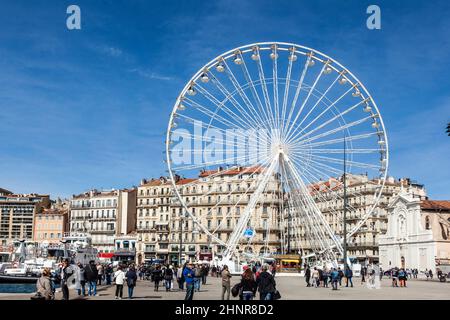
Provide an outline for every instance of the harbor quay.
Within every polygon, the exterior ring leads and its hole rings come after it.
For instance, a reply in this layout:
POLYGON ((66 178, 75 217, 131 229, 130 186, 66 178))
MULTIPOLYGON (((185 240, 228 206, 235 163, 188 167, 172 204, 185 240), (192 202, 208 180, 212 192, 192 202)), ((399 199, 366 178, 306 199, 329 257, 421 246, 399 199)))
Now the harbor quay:
MULTIPOLYGON (((281 300, 450 300, 450 282, 443 283, 436 280, 427 280, 423 278, 407 280, 407 287, 392 287, 391 279, 386 277, 381 280, 379 289, 369 289, 366 284, 361 282, 361 278, 357 277, 353 280, 354 287, 345 287, 345 280, 342 281, 343 286, 338 287, 337 291, 331 290, 331 285, 327 288, 321 287, 307 287, 303 276, 296 275, 288 275, 278 274, 275 278, 278 289, 281 295, 281 300)), ((154 291, 154 283, 149 280, 138 280, 133 295, 133 300, 146 300, 150 301, 167 300, 184 300, 185 292, 178 289, 176 282, 174 287, 170 292, 166 292, 164 286, 160 285, 159 291, 154 291)), ((222 291, 221 278, 209 276, 206 284, 201 286, 200 292, 195 292, 193 300, 220 300, 222 291)), ((70 289, 69 300, 85 300, 98 301, 115 299, 115 285, 102 285, 97 288, 97 296, 79 296, 76 290, 70 289)), ((0 300, 29 300, 33 293, 23 294, 14 294, 0 293, 0 300)), ((231 279, 232 286, 240 281, 240 276, 235 275, 231 279)), ((62 294, 58 288, 54 300, 62 300, 62 294)), ((126 285, 124 289, 123 302, 128 300, 126 285)), ((238 300, 238 297, 229 296, 231 300, 238 300)), ((258 293, 256 298, 260 298, 258 293)))

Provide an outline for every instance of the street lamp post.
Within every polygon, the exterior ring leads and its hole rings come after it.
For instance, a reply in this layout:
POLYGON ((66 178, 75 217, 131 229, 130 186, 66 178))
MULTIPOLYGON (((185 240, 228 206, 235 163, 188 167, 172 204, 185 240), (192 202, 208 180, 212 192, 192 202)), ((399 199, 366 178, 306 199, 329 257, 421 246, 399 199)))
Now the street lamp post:
POLYGON ((182 259, 182 246, 183 242, 182 241, 183 223, 183 214, 181 214, 180 217, 180 224, 179 247, 179 255, 178 262, 180 267, 182 264, 181 257, 182 259))
POLYGON ((346 271, 347 263, 347 225, 346 217, 347 211, 347 204, 346 183, 346 137, 344 133, 344 162, 343 187, 343 195, 344 201, 343 216, 343 231, 344 235, 343 236, 344 240, 343 247, 344 269, 346 271))

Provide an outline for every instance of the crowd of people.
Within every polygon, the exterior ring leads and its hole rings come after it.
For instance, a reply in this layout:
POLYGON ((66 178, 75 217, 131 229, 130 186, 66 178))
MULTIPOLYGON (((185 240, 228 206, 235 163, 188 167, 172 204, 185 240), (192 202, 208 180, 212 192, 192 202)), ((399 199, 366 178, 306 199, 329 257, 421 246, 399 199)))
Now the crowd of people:
POLYGON ((321 268, 315 267, 311 269, 307 264, 305 267, 305 279, 307 287, 313 287, 317 288, 322 287, 328 288, 330 284, 333 290, 338 290, 338 286, 343 286, 342 281, 345 277, 345 286, 348 287, 350 283, 351 288, 353 285, 353 270, 347 267, 344 272, 340 267, 336 268, 321 268))
MULTIPOLYGON (((71 265, 68 259, 64 259, 58 271, 52 273, 50 269, 45 268, 37 282, 37 292, 34 298, 50 300, 55 298, 55 288, 60 285, 63 300, 69 300, 69 286, 75 285, 78 296, 96 296, 98 286, 107 285, 115 285, 115 299, 123 299, 123 291, 125 283, 128 289, 128 298, 132 299, 138 279, 151 282, 156 293, 162 287, 167 292, 172 291, 177 285, 176 291, 185 291, 185 300, 192 300, 195 292, 200 292, 202 286, 206 285, 208 276, 221 278, 221 300, 229 300, 231 294, 241 300, 254 300, 258 291, 260 300, 270 300, 279 298, 275 280, 276 270, 276 265, 255 263, 245 266, 238 283, 231 288, 232 274, 226 265, 222 267, 206 264, 189 262, 181 266, 169 264, 142 264, 137 266, 133 263, 115 265, 98 263, 91 261, 85 265, 81 264, 71 265)), ((304 269, 304 277, 307 287, 317 288, 321 287, 336 290, 340 287, 353 287, 353 271, 350 267, 325 268, 311 267, 305 264, 304 269)), ((392 287, 407 287, 408 279, 417 278, 419 273, 418 269, 408 269, 395 267, 384 271, 375 263, 361 269, 360 278, 361 284, 366 284, 369 289, 379 288, 383 276, 390 278, 392 287)), ((431 270, 425 270, 426 279, 433 279, 433 274, 431 270)), ((439 269, 438 277, 445 276, 439 269)))

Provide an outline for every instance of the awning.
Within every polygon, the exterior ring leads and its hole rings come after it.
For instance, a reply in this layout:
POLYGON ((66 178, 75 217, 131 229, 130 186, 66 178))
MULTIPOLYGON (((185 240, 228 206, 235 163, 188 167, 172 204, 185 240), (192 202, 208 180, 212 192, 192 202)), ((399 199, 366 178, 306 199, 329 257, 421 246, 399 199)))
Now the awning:
POLYGON ((114 255, 114 253, 99 253, 98 256, 100 258, 107 258, 109 259, 113 257, 114 255))

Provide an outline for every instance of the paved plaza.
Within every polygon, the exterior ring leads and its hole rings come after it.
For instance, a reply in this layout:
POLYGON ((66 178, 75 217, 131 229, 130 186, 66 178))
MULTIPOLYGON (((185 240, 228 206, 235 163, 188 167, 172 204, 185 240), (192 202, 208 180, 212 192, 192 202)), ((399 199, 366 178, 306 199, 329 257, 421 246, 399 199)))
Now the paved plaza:
MULTIPOLYGON (((380 289, 368 289, 365 284, 361 284, 360 278, 354 278, 354 288, 340 287, 338 291, 334 291, 329 288, 322 288, 306 287, 304 278, 299 276, 290 276, 276 275, 277 288, 281 294, 283 300, 358 300, 374 299, 385 300, 450 300, 450 282, 442 283, 435 281, 427 281, 424 279, 412 279, 407 282, 408 287, 404 288, 391 287, 391 282, 389 278, 383 278, 380 289)), ((166 292, 164 287, 161 287, 159 293, 154 291, 153 283, 149 281, 138 281, 134 294, 136 300, 159 300, 163 299, 176 300, 183 300, 185 293, 175 289, 170 292, 166 292)), ((219 300, 221 297, 221 287, 220 278, 208 277, 207 284, 201 287, 201 291, 195 293, 194 300, 219 300)), ((70 290, 70 299, 103 300, 107 300, 114 299, 115 286, 108 286, 104 285, 99 287, 97 296, 93 297, 78 297, 75 291, 70 290)), ((10 299, 23 300, 28 300, 31 294, 0 294, 0 300, 10 299)), ((232 279, 232 285, 238 282, 239 277, 235 275, 232 279)), ((124 300, 127 300, 127 288, 125 285, 124 290, 124 300)), ((61 293, 57 292, 56 299, 61 299, 61 293)), ((234 300, 239 299, 230 297, 234 300)))

